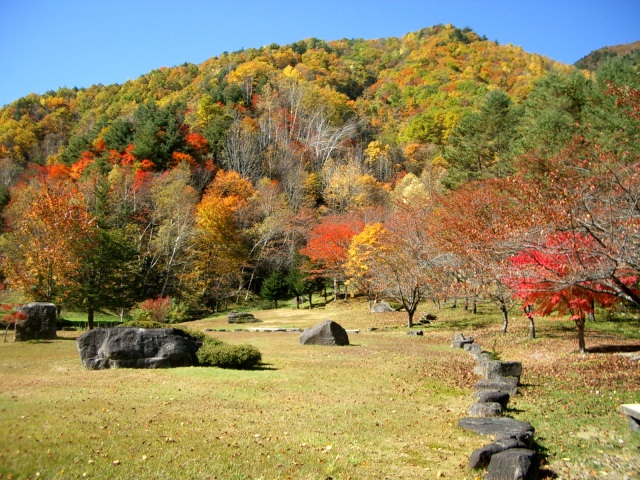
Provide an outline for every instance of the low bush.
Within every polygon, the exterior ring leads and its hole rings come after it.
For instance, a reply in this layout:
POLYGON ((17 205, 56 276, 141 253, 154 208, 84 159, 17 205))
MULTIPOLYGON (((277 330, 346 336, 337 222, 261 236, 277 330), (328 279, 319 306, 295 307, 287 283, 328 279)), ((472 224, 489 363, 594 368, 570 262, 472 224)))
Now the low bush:
POLYGON ((125 322, 117 327, 132 327, 148 329, 163 328, 167 328, 169 327, 165 324, 148 320, 130 320, 132 321, 125 322))
POLYGON ((213 338, 214 337, 208 337, 197 352, 198 359, 201 365, 214 366, 222 368, 241 369, 249 369, 254 367, 260 363, 261 359, 261 354, 258 349, 250 345, 230 345, 213 338))

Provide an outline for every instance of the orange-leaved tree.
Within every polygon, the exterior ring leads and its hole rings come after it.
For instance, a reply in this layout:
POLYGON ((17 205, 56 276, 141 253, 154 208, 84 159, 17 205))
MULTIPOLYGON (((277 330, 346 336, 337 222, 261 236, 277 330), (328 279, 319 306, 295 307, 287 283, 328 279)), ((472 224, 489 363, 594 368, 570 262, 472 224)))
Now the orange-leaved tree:
POLYGON ((525 222, 527 218, 526 206, 510 191, 502 180, 469 183, 456 190, 437 195, 438 206, 430 217, 429 233, 440 249, 453 253, 457 258, 456 279, 455 285, 462 288, 466 295, 477 295, 498 305, 502 314, 503 323, 502 332, 506 334, 509 317, 509 312, 516 303, 511 288, 504 280, 504 276, 509 272, 511 265, 508 259, 512 252, 511 237, 516 222, 525 222))
POLYGON ((14 190, 14 199, 7 212, 7 221, 11 231, 3 235, 2 254, 3 266, 9 284, 23 291, 26 296, 34 300, 60 302, 68 290, 73 287, 74 277, 81 267, 85 256, 92 248, 97 230, 95 219, 85 208, 84 198, 71 183, 46 179, 33 179, 30 184, 14 190))
POLYGON ((306 246, 299 252, 308 257, 311 263, 310 273, 328 277, 333 279, 336 298, 338 293, 338 282, 344 280, 343 266, 347 260, 350 242, 355 235, 361 232, 364 227, 364 222, 354 214, 342 214, 338 215, 329 215, 323 218, 321 222, 311 230, 310 238, 306 246))

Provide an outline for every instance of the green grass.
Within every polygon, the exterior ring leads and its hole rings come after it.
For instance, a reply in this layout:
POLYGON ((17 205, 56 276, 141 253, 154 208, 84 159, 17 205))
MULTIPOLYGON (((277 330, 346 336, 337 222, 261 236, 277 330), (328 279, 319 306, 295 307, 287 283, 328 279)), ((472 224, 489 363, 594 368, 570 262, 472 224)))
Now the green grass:
MULTIPOLYGON (((612 345, 622 352, 640 344, 633 335, 619 335, 608 322, 587 325, 587 346, 604 352, 578 355, 575 334, 562 320, 539 321, 539 339, 528 341, 526 321, 514 317, 508 333, 501 336, 499 314, 484 305, 476 317, 459 308, 436 312, 427 304, 424 309, 439 316, 422 338, 405 336, 405 313, 370 314, 361 302, 339 302, 322 310, 281 309, 253 312, 264 322, 247 327, 285 326, 303 328, 329 318, 362 333, 350 335, 351 347, 313 347, 300 345, 296 333, 216 332, 215 336, 230 344, 252 344, 262 352, 263 363, 260 369, 244 371, 197 367, 156 370, 87 371, 81 367, 74 340, 80 332, 61 332, 61 338, 51 343, 0 343, 0 478, 77 478, 131 478, 308 479, 437 478, 476 479, 481 473, 466 470, 469 454, 489 440, 456 427, 472 400, 473 360, 466 353, 448 347, 456 331, 472 335, 486 348, 494 347, 502 359, 524 362, 521 393, 511 400, 509 415, 532 423, 547 464, 563 478, 577 478, 585 472, 606 471, 610 476, 640 473, 638 457, 640 435, 629 432, 625 418, 616 411, 620 403, 640 403, 640 375, 637 364, 604 348, 612 345), (369 332, 369 327, 399 327, 369 332)), ((188 324, 196 329, 229 328, 224 314, 188 324)), ((617 324, 621 333, 634 328, 628 317, 617 324)))

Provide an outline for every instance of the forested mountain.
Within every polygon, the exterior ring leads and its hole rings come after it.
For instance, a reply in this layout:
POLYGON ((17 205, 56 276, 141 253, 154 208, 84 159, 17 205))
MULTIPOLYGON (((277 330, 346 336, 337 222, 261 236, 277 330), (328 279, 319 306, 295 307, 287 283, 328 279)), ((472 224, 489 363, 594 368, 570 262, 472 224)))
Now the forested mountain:
POLYGON ((616 57, 624 57, 630 60, 636 65, 640 64, 640 41, 608 47, 604 47, 593 51, 576 62, 575 67, 586 70, 595 71, 602 63, 608 59, 616 57))
MULTIPOLYGON (((25 290, 28 296, 87 308, 127 309, 143 299, 170 296, 193 312, 242 291, 259 291, 265 277, 286 280, 290 294, 315 291, 329 278, 337 287, 344 281, 366 294, 403 290, 365 276, 362 252, 378 242, 395 242, 396 257, 407 234, 421 239, 437 222, 434 212, 473 185, 546 179, 569 148, 618 156, 631 165, 640 147, 635 93, 640 85, 636 64, 623 57, 607 60, 592 75, 510 45, 500 45, 465 29, 440 24, 398 38, 325 41, 313 38, 282 46, 274 45, 219 55, 202 63, 159 69, 124 84, 52 91, 19 99, 0 111, 0 185, 4 207, 3 270, 8 285, 25 290), (432 222, 401 234, 409 218, 419 214, 432 222), (401 212, 410 207, 418 209, 411 216, 401 212), (359 246, 348 257, 352 240, 359 246)), ((431 265, 433 283, 419 288, 418 299, 450 296, 452 286, 482 295, 477 273, 462 275, 464 261, 445 234, 429 251, 446 255, 431 265)), ((430 257, 423 249, 411 255, 430 257)))

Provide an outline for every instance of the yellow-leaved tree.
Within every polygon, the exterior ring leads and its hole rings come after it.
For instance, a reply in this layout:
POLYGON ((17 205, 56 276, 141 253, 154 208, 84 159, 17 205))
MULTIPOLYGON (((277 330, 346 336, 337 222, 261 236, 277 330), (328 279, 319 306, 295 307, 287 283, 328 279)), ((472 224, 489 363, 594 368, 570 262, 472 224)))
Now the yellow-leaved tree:
POLYGON ((215 308, 220 300, 227 298, 242 286, 242 271, 249 258, 249 249, 238 223, 238 216, 255 190, 250 183, 235 172, 220 171, 205 193, 196 210, 196 231, 191 253, 193 265, 191 271, 184 274, 183 279, 197 299, 215 308))

